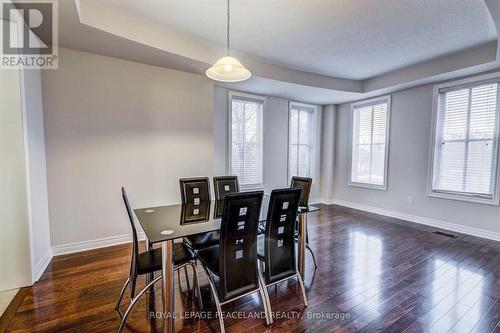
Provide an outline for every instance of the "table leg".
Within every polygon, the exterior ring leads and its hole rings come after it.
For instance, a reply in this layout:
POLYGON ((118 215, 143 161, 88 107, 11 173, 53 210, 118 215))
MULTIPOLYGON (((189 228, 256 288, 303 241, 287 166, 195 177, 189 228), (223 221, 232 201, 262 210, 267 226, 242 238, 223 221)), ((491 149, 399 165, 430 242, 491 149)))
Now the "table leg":
MULTIPOLYGON (((146 275, 146 284, 149 284, 154 278, 154 272, 153 272, 146 275)), ((145 245, 146 251, 148 251, 152 249, 152 247, 150 245, 149 239, 147 238, 145 238, 145 245)), ((149 294, 154 293, 155 291, 155 287, 153 284, 150 289, 146 292, 149 294)))
POLYGON ((174 333, 174 285, 173 281, 174 279, 173 246, 173 240, 170 240, 162 242, 162 289, 163 319, 163 333, 174 333))
POLYGON ((298 252, 298 269, 299 273, 304 281, 305 281, 305 253, 306 245, 305 247, 306 241, 307 219, 307 214, 305 213, 299 213, 299 232, 298 247, 299 245, 298 252))

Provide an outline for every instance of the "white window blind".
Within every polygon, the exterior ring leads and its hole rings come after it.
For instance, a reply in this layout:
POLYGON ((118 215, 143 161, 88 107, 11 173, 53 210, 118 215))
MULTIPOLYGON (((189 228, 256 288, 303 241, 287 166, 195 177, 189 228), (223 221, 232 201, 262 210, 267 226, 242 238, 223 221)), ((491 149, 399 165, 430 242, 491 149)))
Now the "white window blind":
POLYGON ((242 186, 258 186, 263 184, 263 163, 262 140, 263 132, 262 128, 263 112, 263 101, 244 97, 232 96, 231 101, 231 174, 238 176, 239 182, 242 186))
POLYGON ((289 123, 289 173, 290 177, 295 176, 307 177, 314 178, 315 162, 315 106, 309 106, 290 104, 289 123))
POLYGON ((497 100, 499 86, 497 82, 485 82, 469 86, 455 87, 439 90, 435 131, 432 174, 432 192, 446 194, 453 196, 475 198, 482 200, 493 201, 495 197, 497 180, 498 140, 498 122, 499 112, 497 100))
POLYGON ((388 134, 389 104, 389 96, 364 103, 357 103, 352 106, 352 140, 351 163, 351 176, 350 181, 351 185, 365 185, 369 187, 386 189, 386 183, 387 154, 388 134))

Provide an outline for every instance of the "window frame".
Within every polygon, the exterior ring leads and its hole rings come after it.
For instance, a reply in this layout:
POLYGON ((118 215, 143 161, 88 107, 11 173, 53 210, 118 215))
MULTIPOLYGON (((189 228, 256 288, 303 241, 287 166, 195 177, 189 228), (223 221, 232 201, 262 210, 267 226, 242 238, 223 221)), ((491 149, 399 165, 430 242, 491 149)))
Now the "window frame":
POLYGON ((377 97, 352 103, 350 105, 350 120, 349 145, 348 186, 357 187, 378 190, 387 191, 388 187, 389 156, 390 136, 391 112, 391 94, 377 97), (352 181, 353 146, 354 124, 354 112, 355 108, 377 104, 381 104, 381 102, 387 103, 387 121, 386 130, 385 147, 384 170, 384 184, 380 185, 367 183, 357 182, 352 181))
POLYGON ((313 109, 312 114, 312 118, 313 122, 312 126, 312 130, 309 135, 313 140, 312 147, 310 150, 310 159, 309 164, 310 174, 308 177, 312 178, 314 185, 316 182, 316 176, 319 173, 318 168, 318 130, 319 118, 318 105, 304 103, 291 101, 290 100, 288 109, 287 128, 287 174, 289 180, 293 176, 291 172, 291 158, 290 153, 291 139, 290 124, 291 112, 293 107, 304 108, 308 108, 313 109))
POLYGON ((264 170, 265 162, 265 151, 264 153, 265 145, 265 137, 264 120, 265 114, 267 107, 267 98, 264 96, 256 95, 235 91, 229 91, 228 96, 228 121, 227 134, 228 140, 227 151, 227 155, 228 167, 227 165, 228 174, 232 174, 232 100, 240 98, 249 100, 248 99, 257 101, 262 102, 262 116, 260 120, 261 138, 261 153, 260 159, 261 163, 260 167, 262 176, 262 182, 257 184, 242 184, 240 179, 240 190, 263 190, 265 187, 265 168, 264 170))
POLYGON ((495 73, 481 75, 434 85, 433 88, 433 100, 432 121, 430 137, 430 142, 427 185, 427 196, 430 197, 467 202, 474 203, 500 206, 500 142, 499 138, 500 134, 500 72, 495 73), (434 167, 434 161, 436 137, 437 125, 439 113, 440 91, 450 91, 457 90, 461 88, 475 87, 490 82, 498 82, 497 97, 497 114, 495 128, 495 136, 493 140, 496 146, 497 153, 496 160, 496 169, 494 173, 496 176, 496 180, 493 184, 495 187, 492 199, 484 198, 470 194, 465 194, 464 192, 444 191, 437 191, 433 190, 434 167))

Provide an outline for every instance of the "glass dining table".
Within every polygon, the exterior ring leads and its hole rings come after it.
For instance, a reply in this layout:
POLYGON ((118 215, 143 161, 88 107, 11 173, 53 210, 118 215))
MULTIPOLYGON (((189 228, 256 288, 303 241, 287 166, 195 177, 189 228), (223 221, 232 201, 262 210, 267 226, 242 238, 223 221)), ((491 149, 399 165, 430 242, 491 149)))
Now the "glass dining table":
MULTIPOLYGON (((174 332, 174 288, 173 245, 175 240, 188 236, 219 230, 223 208, 223 201, 213 201, 209 202, 201 202, 197 204, 178 204, 163 206, 143 208, 133 210, 147 238, 146 245, 161 244, 162 262, 162 282, 161 286, 162 292, 163 332, 174 332)), ((297 268, 303 279, 305 279, 305 248, 308 213, 319 211, 318 207, 311 205, 299 208, 299 227, 297 268)), ((262 204, 260 219, 262 223, 266 220, 269 200, 269 196, 265 194, 262 204)))

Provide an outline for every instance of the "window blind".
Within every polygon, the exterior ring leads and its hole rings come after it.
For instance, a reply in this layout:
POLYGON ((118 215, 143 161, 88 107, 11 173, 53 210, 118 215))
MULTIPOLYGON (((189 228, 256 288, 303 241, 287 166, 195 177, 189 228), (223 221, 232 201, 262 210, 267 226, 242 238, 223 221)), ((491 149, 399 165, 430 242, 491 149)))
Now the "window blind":
POLYGON ((231 174, 238 175, 239 183, 244 186, 253 185, 260 185, 263 183, 262 148, 262 128, 263 106, 263 101, 246 98, 232 97, 231 102, 231 174))
POLYGON ((315 108, 313 107, 300 106, 291 104, 290 108, 289 121, 289 170, 290 176, 297 176, 314 178, 315 160, 315 108))
POLYGON ((351 182, 379 186, 385 186, 386 164, 386 156, 388 114, 388 101, 380 101, 375 103, 353 106, 352 148, 351 167, 351 182))
POLYGON ((432 191, 436 193, 445 193, 493 200, 496 190, 496 185, 498 142, 498 120, 499 112, 497 103, 498 91, 498 82, 491 82, 467 87, 461 87, 454 90, 440 91, 438 98, 438 105, 434 146, 432 191))

